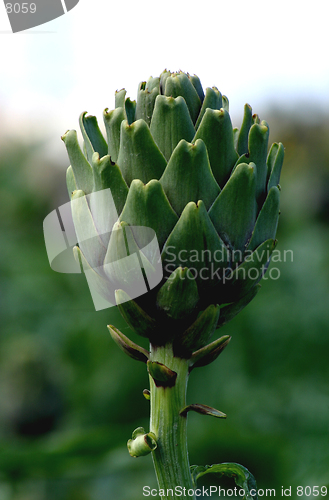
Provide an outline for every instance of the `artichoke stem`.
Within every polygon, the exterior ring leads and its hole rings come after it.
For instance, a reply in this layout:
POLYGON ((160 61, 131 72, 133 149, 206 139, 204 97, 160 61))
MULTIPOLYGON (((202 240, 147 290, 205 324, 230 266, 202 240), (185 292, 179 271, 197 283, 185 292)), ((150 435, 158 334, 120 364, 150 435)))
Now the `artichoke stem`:
MULTIPOLYGON (((178 374, 174 386, 157 386, 150 374, 150 401, 151 405, 150 430, 156 437, 157 447, 152 453, 153 461, 158 482, 161 500, 175 500, 181 497, 181 493, 175 494, 175 487, 186 488, 186 492, 194 489, 189 465, 187 443, 187 418, 180 415, 180 411, 186 406, 186 393, 189 370, 188 360, 174 357, 171 343, 160 347, 151 345, 150 356, 150 361, 161 363, 178 374)), ((188 496, 194 500, 195 496, 188 496)))

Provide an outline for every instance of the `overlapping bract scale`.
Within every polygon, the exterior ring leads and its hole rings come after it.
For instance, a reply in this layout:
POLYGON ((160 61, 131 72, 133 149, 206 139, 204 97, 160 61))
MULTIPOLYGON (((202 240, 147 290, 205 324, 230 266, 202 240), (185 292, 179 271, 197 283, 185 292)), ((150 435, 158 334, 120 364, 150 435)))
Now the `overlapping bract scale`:
MULTIPOLYGON (((254 114, 249 104, 245 105, 241 130, 233 129, 229 112, 228 99, 215 87, 203 90, 199 77, 181 72, 173 73, 166 70, 158 77, 139 83, 136 103, 127 98, 125 89, 116 92, 114 110, 105 109, 103 116, 107 142, 95 118, 83 113, 79 120, 85 147, 79 147, 76 131, 68 131, 63 137, 71 163, 67 173, 68 191, 73 200, 81 198, 74 215, 77 233, 94 235, 74 251, 81 265, 95 272, 91 275, 101 293, 106 287, 106 279, 115 283, 120 266, 116 267, 114 256, 129 237, 139 250, 147 244, 148 236, 141 228, 150 228, 155 232, 160 248, 164 277, 162 282, 143 296, 130 300, 129 286, 117 292, 116 297, 123 297, 120 309, 126 319, 140 333, 163 343, 176 334, 175 344, 180 356, 193 348, 193 342, 198 350, 209 340, 215 325, 221 326, 234 317, 256 294, 259 288, 258 283, 267 268, 276 243, 275 238, 279 214, 280 189, 278 185, 284 156, 284 149, 281 143, 268 147, 269 127, 254 114), (104 199, 83 201, 83 197, 110 188, 113 206, 104 199), (197 332, 203 318, 209 318, 209 328, 203 336, 197 332), (243 276, 252 266, 258 271, 257 279, 243 276), (96 268, 110 261, 111 265, 103 272, 96 268), (136 226, 142 230, 133 232, 136 226)), ((141 258, 143 271, 152 274, 156 254, 149 250, 141 258)))

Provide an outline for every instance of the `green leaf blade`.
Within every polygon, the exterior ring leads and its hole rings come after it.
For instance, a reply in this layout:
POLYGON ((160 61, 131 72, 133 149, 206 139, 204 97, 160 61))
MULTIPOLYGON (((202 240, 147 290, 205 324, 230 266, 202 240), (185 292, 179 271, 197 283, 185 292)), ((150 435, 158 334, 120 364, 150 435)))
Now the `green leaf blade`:
POLYGON ((241 465, 236 463, 223 463, 221 464, 216 464, 209 466, 191 466, 191 470, 193 481, 196 487, 198 479, 207 474, 214 474, 220 477, 224 476, 233 478, 237 486, 244 490, 244 496, 238 496, 246 500, 258 500, 257 489, 257 484, 255 479, 248 469, 241 465))

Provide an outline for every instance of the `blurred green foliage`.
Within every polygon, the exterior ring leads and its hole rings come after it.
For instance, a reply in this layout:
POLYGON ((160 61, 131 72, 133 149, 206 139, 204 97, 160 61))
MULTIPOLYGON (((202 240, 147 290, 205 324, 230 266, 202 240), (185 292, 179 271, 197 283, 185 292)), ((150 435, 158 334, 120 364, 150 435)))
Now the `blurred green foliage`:
MULTIPOLYGON (((0 500, 103 500, 107 498, 122 500, 142 500, 142 485, 156 486, 151 458, 131 459, 126 450, 126 442, 135 427, 148 427, 149 404, 142 395, 142 389, 149 387, 145 366, 126 357, 111 341, 106 325, 111 322, 137 342, 137 336, 128 329, 115 309, 95 312, 84 275, 57 274, 50 269, 43 239, 42 223, 46 215, 65 201, 65 164, 59 168, 44 156, 45 144, 12 141, 0 142, 0 284, 1 306, 0 369, 0 500)), ((220 358, 211 365, 193 371, 189 384, 188 403, 202 403, 216 407, 228 415, 227 420, 221 421, 196 414, 189 415, 189 447, 191 464, 207 464, 231 461, 243 464, 254 474, 260 488, 276 488, 278 497, 282 486, 329 485, 329 252, 329 117, 319 115, 311 124, 296 112, 282 117, 275 113, 267 118, 272 127, 271 140, 284 142, 286 157, 282 177, 282 212, 278 231, 279 250, 293 250, 286 262, 272 262, 271 267, 279 269, 280 279, 263 280, 261 293, 243 312, 218 333, 232 335, 232 341, 220 358)))

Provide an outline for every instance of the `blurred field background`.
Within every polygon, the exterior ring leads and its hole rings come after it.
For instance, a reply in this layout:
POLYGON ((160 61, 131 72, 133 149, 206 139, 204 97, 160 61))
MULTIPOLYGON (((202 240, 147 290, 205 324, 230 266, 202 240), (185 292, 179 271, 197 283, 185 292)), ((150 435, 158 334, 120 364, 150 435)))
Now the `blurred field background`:
MULTIPOLYGON (((95 312, 84 275, 57 274, 50 269, 43 239, 42 223, 47 214, 68 200, 65 184, 66 155, 47 155, 47 139, 25 140, 9 136, 0 138, 0 196, 1 210, 0 269, 1 317, 0 364, 0 500, 141 500, 143 485, 156 486, 151 457, 131 459, 126 448, 126 442, 135 428, 141 426, 148 428, 148 404, 141 391, 149 386, 145 366, 125 356, 111 340, 105 325, 112 323, 136 340, 136 335, 128 330, 117 311, 111 309, 95 312)), ((293 250, 293 261, 271 263, 280 270, 280 279, 263 281, 261 291, 253 302, 229 324, 215 334, 232 334, 232 342, 217 361, 192 373, 189 384, 188 403, 204 403, 224 411, 228 417, 225 421, 195 414, 188 414, 190 464, 208 464, 232 461, 243 464, 255 475, 259 488, 276 488, 278 497, 282 486, 329 485, 329 139, 329 116, 316 111, 311 119, 300 112, 301 107, 283 115, 269 107, 265 117, 270 125, 270 140, 284 142, 286 155, 282 177, 282 204, 278 235, 279 250, 293 250)))

